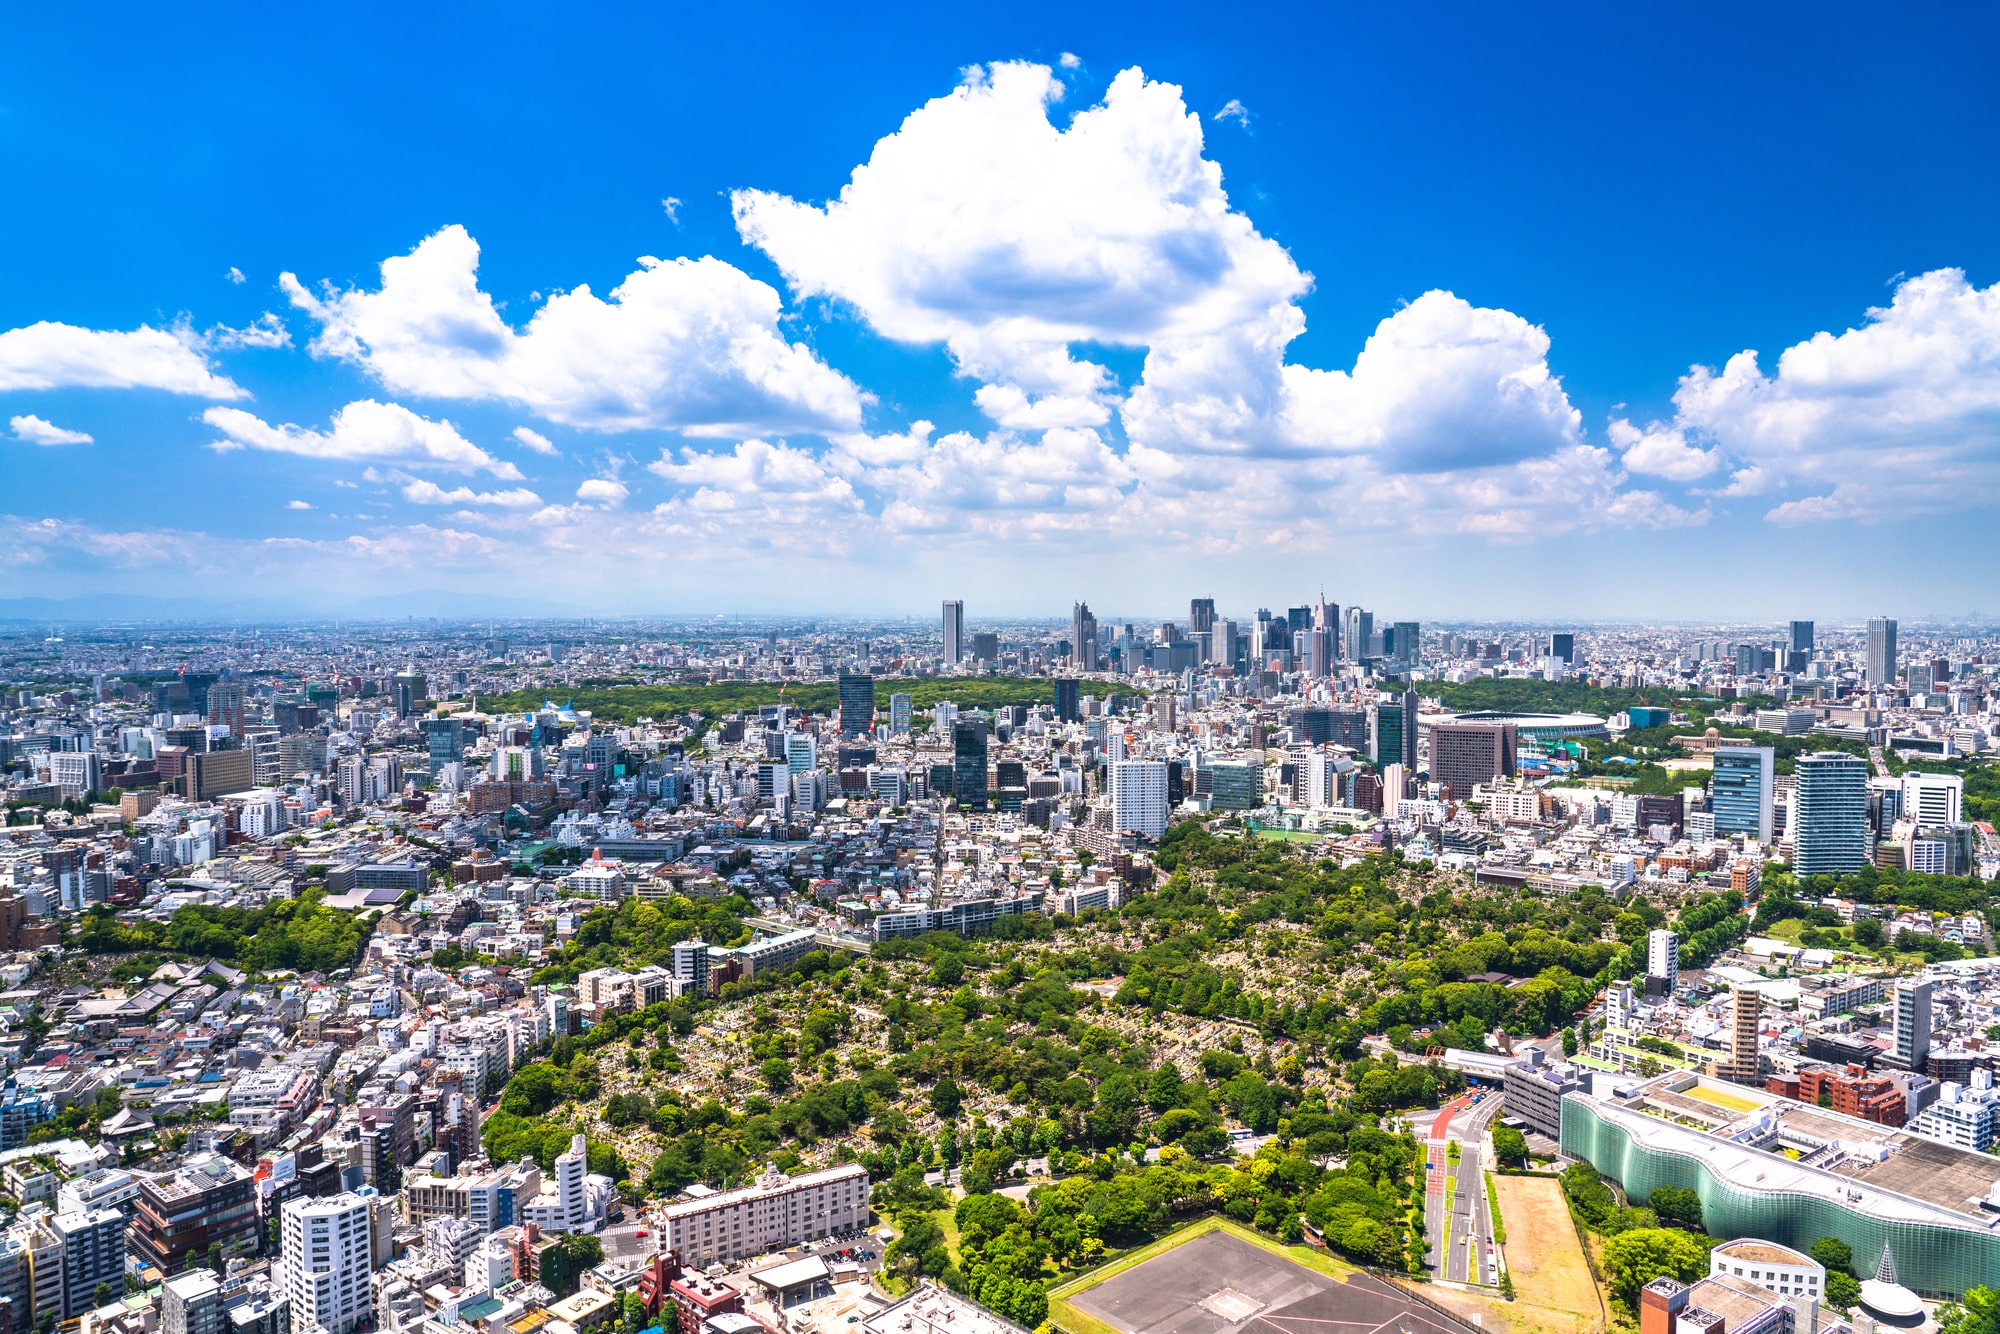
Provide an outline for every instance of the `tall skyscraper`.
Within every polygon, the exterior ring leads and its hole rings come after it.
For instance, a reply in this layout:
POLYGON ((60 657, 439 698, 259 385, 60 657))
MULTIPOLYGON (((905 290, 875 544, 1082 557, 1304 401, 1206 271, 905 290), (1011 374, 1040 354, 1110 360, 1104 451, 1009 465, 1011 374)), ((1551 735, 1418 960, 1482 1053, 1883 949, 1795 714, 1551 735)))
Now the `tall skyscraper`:
POLYGON ((982 718, 960 718, 953 724, 953 793, 961 809, 984 810, 988 803, 988 746, 986 724, 982 718))
POLYGON ((1078 602, 1073 605, 1071 636, 1073 662, 1079 671, 1093 671, 1097 669, 1097 621, 1086 603, 1078 602))
POLYGON ((1866 684, 1876 687, 1892 687, 1896 681, 1898 668, 1897 623, 1895 619, 1879 617, 1869 620, 1867 628, 1866 684))
POLYGON ((1475 786, 1488 786, 1500 777, 1516 773, 1517 735, 1514 724, 1474 723, 1435 723, 1431 729, 1431 752, 1430 773, 1432 781, 1450 786, 1452 799, 1462 802, 1471 799, 1475 786))
POLYGON ((912 719, 912 695, 907 692, 895 692, 890 697, 890 727, 893 734, 901 735, 910 732, 912 719))
POLYGON ((838 678, 839 729, 842 735, 871 735, 874 727, 874 677, 868 674, 852 673, 841 673, 838 678))
POLYGON ((1672 995, 1678 990, 1679 956, 1679 939, 1674 931, 1662 928, 1653 930, 1648 934, 1646 973, 1646 989, 1649 994, 1672 995))
POLYGON ((1894 988, 1894 1018, 1892 1062, 1902 1069, 1921 1072, 1925 1070, 1931 1034, 1931 1004, 1935 983, 1929 980, 1905 979, 1897 982, 1894 988))
POLYGON ((1407 772, 1415 772, 1417 760, 1418 719, 1419 697, 1413 690, 1385 695, 1374 707, 1374 722, 1371 754, 1378 766, 1401 764, 1407 772))
POLYGON ((417 672, 413 664, 403 672, 396 675, 392 681, 396 711, 398 718, 408 718, 423 710, 428 696, 427 682, 423 674, 417 672))
POLYGON ((1113 808, 1114 828, 1119 831, 1132 830, 1149 839, 1157 840, 1165 831, 1168 815, 1168 784, 1166 763, 1159 761, 1119 759, 1110 764, 1110 796, 1113 808))
POLYGON ((1395 647, 1393 656, 1397 662, 1407 667, 1415 667, 1421 660, 1421 639, 1419 622, 1394 622, 1395 647))
POLYGON ((1549 655, 1567 665, 1573 665, 1575 661, 1575 637, 1573 632, 1553 632, 1549 638, 1549 655))
POLYGON ((1079 682, 1074 678, 1057 678, 1054 683, 1055 699, 1055 711, 1058 722, 1077 722, 1080 716, 1079 682))
POLYGON ((1356 607, 1350 607, 1346 609, 1343 633, 1342 657, 1348 661, 1360 661, 1370 655, 1370 642, 1374 633, 1372 612, 1356 607))
POLYGON ((1793 845, 1792 867, 1796 876, 1859 872, 1868 862, 1868 761, 1842 752, 1820 752, 1797 759, 1789 830, 1793 845))
POLYGON ((1710 804, 1717 836, 1744 835, 1768 846, 1774 831, 1774 750, 1770 747, 1722 746, 1714 754, 1710 804))
POLYGON ((206 717, 209 724, 229 726, 231 737, 240 741, 244 734, 246 723, 246 691, 242 684, 233 680, 217 681, 208 688, 206 717))
POLYGON ((1215 599, 1211 598, 1192 598, 1190 604, 1189 629, 1190 637, 1198 639, 1210 632, 1215 620, 1215 599))
POLYGON ((351 1191, 327 1197, 294 1199, 282 1205, 280 1286, 291 1303, 291 1317, 298 1327, 318 1326, 329 1334, 348 1334, 372 1318, 370 1209, 368 1199, 351 1191))
POLYGON ((1815 647, 1814 622, 1809 620, 1794 620, 1789 623, 1789 647, 1791 651, 1810 655, 1815 647))
POLYGON ((946 666, 956 666, 961 664, 963 657, 964 603, 959 600, 945 600, 942 605, 943 661, 946 666))

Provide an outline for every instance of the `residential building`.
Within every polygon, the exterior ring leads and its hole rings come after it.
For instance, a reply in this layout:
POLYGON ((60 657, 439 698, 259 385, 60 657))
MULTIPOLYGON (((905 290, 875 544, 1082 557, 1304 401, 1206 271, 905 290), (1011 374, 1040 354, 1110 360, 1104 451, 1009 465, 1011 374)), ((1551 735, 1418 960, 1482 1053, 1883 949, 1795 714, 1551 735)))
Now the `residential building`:
POLYGON ((292 1321, 300 1327, 317 1326, 328 1334, 350 1334, 373 1317, 371 1282, 371 1211, 368 1199, 351 1191, 319 1199, 303 1198, 286 1202, 281 1211, 281 1260, 278 1281, 290 1301, 292 1321))
POLYGON ((661 1247, 678 1253, 683 1264, 699 1269, 718 1262, 727 1263, 864 1226, 869 1214, 869 1176, 865 1166, 850 1164, 789 1177, 771 1168, 746 1187, 668 1203, 661 1208, 661 1247))
POLYGON ((1168 817, 1167 786, 1167 767, 1164 761, 1132 760, 1117 760, 1110 765, 1110 794, 1114 815, 1114 826, 1117 831, 1133 830, 1148 839, 1158 840, 1165 831, 1168 817))
POLYGON ((1936 983, 1927 979, 1903 979, 1895 983, 1893 994, 1893 1043, 1890 1055, 1891 1062, 1902 1069, 1919 1072, 1924 1071, 1930 1046, 1932 1000, 1936 983))
POLYGON ((161 1288, 160 1315, 160 1334, 226 1334, 228 1327, 220 1279, 210 1269, 196 1268, 166 1279, 161 1288))
POLYGON ((165 1273, 179 1273, 191 1255, 206 1254, 211 1245, 219 1243, 228 1254, 253 1253, 263 1240, 252 1173, 222 1154, 206 1153, 191 1158, 174 1171, 141 1182, 133 1207, 130 1242, 134 1255, 165 1273))
POLYGON ((697 939, 676 943, 672 950, 671 965, 676 995, 703 996, 708 994, 709 972, 709 948, 706 942, 697 939))
POLYGON ((1679 942, 1677 934, 1671 930, 1660 928, 1649 931, 1647 948, 1646 991, 1650 994, 1658 994, 1672 997, 1679 989, 1679 942))
POLYGON ((103 1293, 122 1297, 126 1254, 126 1218, 115 1209, 105 1209, 57 1215, 51 1224, 62 1241, 63 1317, 69 1320, 104 1303, 103 1293))

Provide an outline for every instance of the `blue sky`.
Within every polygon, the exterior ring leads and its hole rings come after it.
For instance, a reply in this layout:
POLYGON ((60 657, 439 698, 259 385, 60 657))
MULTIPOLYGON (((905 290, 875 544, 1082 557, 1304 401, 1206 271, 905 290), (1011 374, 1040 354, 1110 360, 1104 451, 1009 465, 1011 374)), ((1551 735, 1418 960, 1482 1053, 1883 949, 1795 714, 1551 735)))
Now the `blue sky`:
POLYGON ((281 591, 304 606, 417 589, 607 610, 916 610, 947 594, 1008 614, 1092 604, 1142 616, 1207 592, 1244 607, 1329 595, 1418 616, 1909 615, 1986 610, 2000 469, 2000 110, 1995 21, 1983 11, 1811 6, 1632 12, 1231 6, 846 13, 797 6, 738 12, 354 9, 335 21, 248 9, 0 19, 0 155, 14 205, 0 214, 0 596, 281 591))

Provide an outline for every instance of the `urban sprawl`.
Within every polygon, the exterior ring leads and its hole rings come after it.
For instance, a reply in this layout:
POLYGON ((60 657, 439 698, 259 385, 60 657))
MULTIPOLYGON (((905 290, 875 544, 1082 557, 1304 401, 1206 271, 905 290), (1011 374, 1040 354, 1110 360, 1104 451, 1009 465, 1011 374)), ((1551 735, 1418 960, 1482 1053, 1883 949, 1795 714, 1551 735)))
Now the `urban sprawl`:
MULTIPOLYGON (((1995 957, 2000 634, 1978 625, 1443 625, 1389 619, 1319 598, 1253 614, 1193 598, 1184 619, 980 619, 952 600, 937 618, 0 626, 0 1334, 617 1334, 1153 1333, 1114 1285, 1139 1248, 1215 1230, 1316 1266, 1411 1331, 1639 1329, 1644 1334, 1859 1334, 2000 1320, 2000 957, 1995 957)), ((1186 1329, 1235 1334, 1270 1300, 1218 1276, 1186 1329)))

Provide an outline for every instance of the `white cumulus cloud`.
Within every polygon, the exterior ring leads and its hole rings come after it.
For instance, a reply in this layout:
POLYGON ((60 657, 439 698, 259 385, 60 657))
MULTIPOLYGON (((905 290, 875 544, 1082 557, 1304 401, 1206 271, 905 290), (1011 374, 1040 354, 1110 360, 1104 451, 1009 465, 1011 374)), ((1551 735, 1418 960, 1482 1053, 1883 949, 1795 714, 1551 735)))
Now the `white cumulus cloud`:
POLYGON ((217 324, 202 336, 203 347, 225 350, 241 348, 270 349, 289 348, 292 343, 291 333, 276 314, 267 312, 249 325, 239 329, 217 324))
POLYGON ((386 404, 370 399, 349 403, 335 414, 328 430, 320 431, 289 424, 274 427, 249 412, 232 408, 209 408, 201 419, 224 434, 210 447, 221 450, 248 448, 322 459, 387 461, 414 466, 430 465, 463 472, 482 470, 504 480, 517 480, 522 476, 513 463, 497 459, 462 436, 449 421, 427 419, 398 404, 386 404))
POLYGON ((577 487, 576 496, 581 501, 615 507, 623 502, 629 494, 629 488, 615 478, 592 478, 584 481, 577 487))
POLYGON ((512 437, 519 444, 537 453, 550 456, 556 456, 558 451, 554 444, 545 436, 530 428, 524 426, 513 429, 512 437))
POLYGON ((43 446, 56 446, 93 443, 94 439, 89 433, 61 428, 35 414, 12 416, 10 423, 14 438, 23 442, 43 446))
POLYGON ((294 303, 322 325, 310 349, 357 364, 398 392, 431 397, 517 401, 548 420, 596 430, 677 429, 695 435, 738 435, 767 430, 851 430, 858 427, 866 398, 855 384, 820 361, 806 345, 786 342, 779 330, 780 298, 773 288, 714 258, 661 261, 647 256, 603 301, 584 285, 551 297, 520 330, 507 323, 477 281, 479 246, 463 227, 452 225, 429 236, 410 253, 383 261, 379 291, 327 289, 316 297, 289 272, 280 281, 294 303))
POLYGON ((295 499, 287 503, 287 508, 291 510, 300 511, 308 511, 315 508, 312 504, 303 500, 295 499))
POLYGON ((476 492, 465 485, 448 490, 427 479, 412 479, 403 486, 402 493, 405 499, 413 503, 435 505, 473 505, 520 509, 541 506, 541 497, 531 490, 518 488, 487 492, 476 492))
POLYGON ((1621 420, 1612 424, 1613 443, 1635 442, 1624 458, 1628 468, 1686 481, 1733 463, 1725 496, 1781 496, 1765 516, 1777 524, 1883 519, 1984 506, 2000 491, 2000 284, 1977 289, 1959 269, 1942 269, 1900 282, 1889 307, 1870 309, 1865 323, 1838 334, 1823 331, 1784 350, 1768 375, 1753 349, 1737 353, 1719 370, 1697 364, 1679 381, 1672 423, 1653 423, 1643 432, 1621 420))
POLYGON ((64 388, 150 388, 178 394, 221 400, 245 399, 247 393, 227 378, 215 373, 189 334, 144 326, 132 331, 94 330, 61 323, 45 321, 0 333, 0 391, 64 388))

